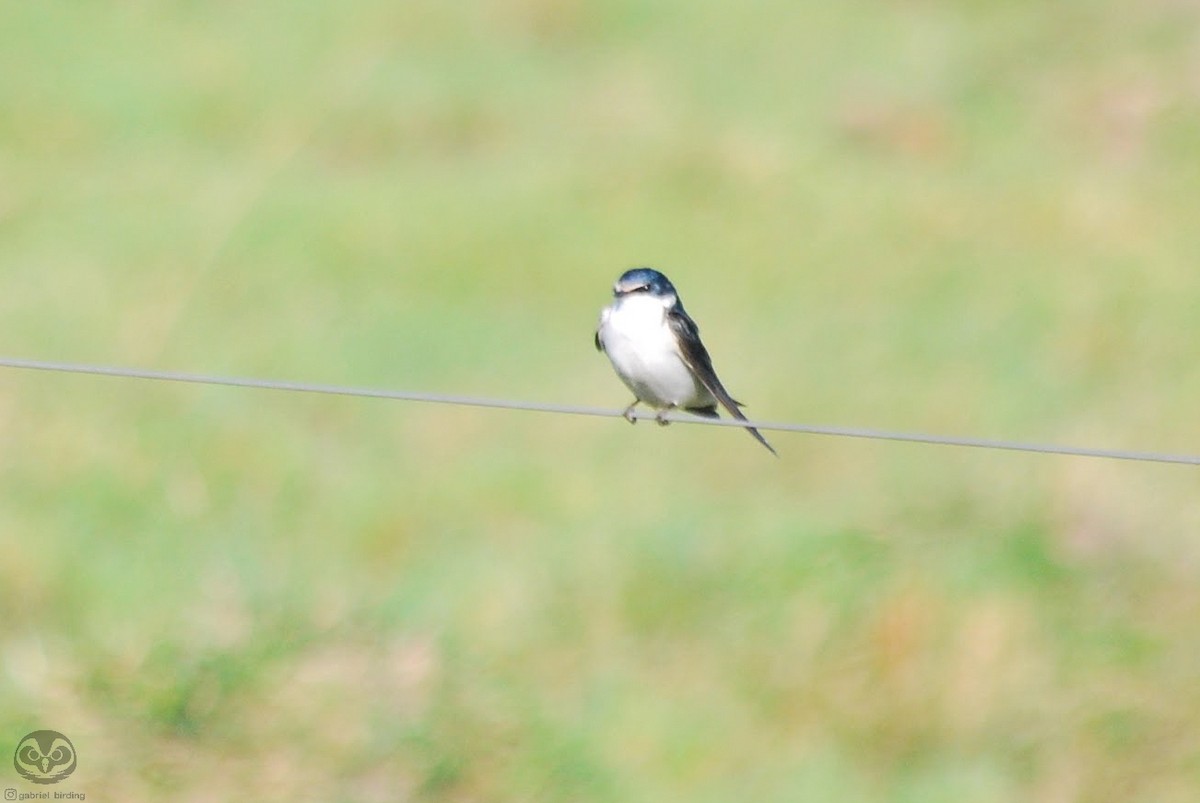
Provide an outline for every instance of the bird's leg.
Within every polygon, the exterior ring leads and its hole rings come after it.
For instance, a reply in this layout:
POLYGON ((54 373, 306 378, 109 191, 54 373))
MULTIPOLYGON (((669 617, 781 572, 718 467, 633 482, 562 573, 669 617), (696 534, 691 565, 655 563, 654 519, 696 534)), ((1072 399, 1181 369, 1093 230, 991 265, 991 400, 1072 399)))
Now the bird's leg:
POLYGON ((636 424, 637 419, 634 415, 634 411, 640 400, 636 399, 624 410, 623 414, 624 418, 631 424, 636 424))
POLYGON ((660 410, 656 414, 655 418, 660 426, 666 426, 670 424, 670 421, 665 417, 669 412, 675 408, 675 404, 660 410))

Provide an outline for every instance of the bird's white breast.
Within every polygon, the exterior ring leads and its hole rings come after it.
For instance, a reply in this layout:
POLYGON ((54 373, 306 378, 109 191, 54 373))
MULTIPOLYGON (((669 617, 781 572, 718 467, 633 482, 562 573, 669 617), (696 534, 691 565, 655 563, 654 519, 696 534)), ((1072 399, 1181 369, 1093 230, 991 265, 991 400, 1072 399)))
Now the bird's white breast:
POLYGON ((602 313, 598 334, 618 375, 641 401, 659 408, 673 407, 704 406, 713 402, 704 386, 699 384, 681 357, 676 339, 667 322, 665 304, 674 301, 640 293, 619 298, 602 313))

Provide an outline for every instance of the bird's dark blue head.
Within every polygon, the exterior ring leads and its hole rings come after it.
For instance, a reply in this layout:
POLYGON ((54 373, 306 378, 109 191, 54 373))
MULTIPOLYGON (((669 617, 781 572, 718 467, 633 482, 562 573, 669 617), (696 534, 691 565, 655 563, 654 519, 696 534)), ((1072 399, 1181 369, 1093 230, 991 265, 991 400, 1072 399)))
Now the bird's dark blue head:
POLYGON ((621 275, 614 285, 613 294, 618 297, 636 293, 644 292, 657 297, 677 296, 676 290, 668 278, 658 271, 645 267, 639 267, 627 271, 621 275))

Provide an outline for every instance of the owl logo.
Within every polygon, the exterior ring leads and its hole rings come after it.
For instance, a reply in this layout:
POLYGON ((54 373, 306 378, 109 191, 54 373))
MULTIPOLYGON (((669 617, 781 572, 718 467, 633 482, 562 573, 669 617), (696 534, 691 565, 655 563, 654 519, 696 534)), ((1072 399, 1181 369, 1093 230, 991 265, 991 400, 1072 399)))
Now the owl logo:
POLYGON ((21 776, 35 784, 51 784, 59 782, 69 776, 77 768, 77 758, 74 746, 65 735, 51 730, 40 730, 29 733, 20 740, 14 755, 14 767, 21 776))

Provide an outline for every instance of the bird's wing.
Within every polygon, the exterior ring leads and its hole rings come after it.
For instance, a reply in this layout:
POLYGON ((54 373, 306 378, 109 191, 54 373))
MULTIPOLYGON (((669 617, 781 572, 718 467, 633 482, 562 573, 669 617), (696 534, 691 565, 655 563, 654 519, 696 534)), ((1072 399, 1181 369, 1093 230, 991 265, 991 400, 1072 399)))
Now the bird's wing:
MULTIPOLYGON (((680 347, 680 351, 688 367, 718 402, 736 419, 743 421, 747 420, 740 410, 741 403, 732 398, 716 375, 711 359, 699 336, 698 326, 684 310, 677 308, 667 313, 667 321, 680 347)), ((756 428, 747 426, 749 433, 773 454, 778 455, 756 428)))
POLYGON ((604 346, 600 336, 600 331, 610 314, 610 309, 606 306, 602 311, 597 327, 594 334, 594 340, 595 348, 599 351, 604 352, 604 346))
POLYGON ((685 362, 698 379, 732 416, 740 419, 744 418, 739 409, 740 403, 730 396, 718 378, 712 365, 711 358, 699 336, 698 327, 686 312, 676 309, 667 313, 667 321, 678 343, 685 362))

